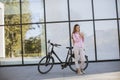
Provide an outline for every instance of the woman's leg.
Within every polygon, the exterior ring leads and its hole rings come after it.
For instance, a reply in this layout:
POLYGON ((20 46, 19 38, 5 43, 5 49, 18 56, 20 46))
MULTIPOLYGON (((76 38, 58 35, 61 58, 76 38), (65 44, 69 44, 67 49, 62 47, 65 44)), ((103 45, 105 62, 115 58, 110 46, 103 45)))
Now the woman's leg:
POLYGON ((77 74, 82 74, 79 63, 78 62, 80 59, 80 54, 79 56, 80 51, 78 47, 75 47, 74 50, 75 59, 75 63, 77 71, 77 74))
POLYGON ((79 57, 79 49, 76 47, 74 47, 74 51, 75 59, 75 65, 78 70, 79 67, 79 63, 78 65, 79 57))
POLYGON ((83 69, 85 65, 85 53, 83 49, 84 48, 80 48, 80 58, 81 64, 80 65, 80 69, 83 69))

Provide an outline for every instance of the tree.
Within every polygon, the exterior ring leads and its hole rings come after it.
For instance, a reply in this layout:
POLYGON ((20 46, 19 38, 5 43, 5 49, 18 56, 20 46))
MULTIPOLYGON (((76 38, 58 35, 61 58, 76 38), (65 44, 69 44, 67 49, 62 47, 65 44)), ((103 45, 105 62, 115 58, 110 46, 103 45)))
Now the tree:
POLYGON ((41 40, 41 39, 36 37, 36 38, 31 37, 31 38, 28 39, 30 40, 25 40, 25 53, 29 54, 34 53, 40 53, 41 51, 41 44, 40 46, 41 42, 40 44, 41 40))
MULTIPOLYGON (((30 26, 28 25, 24 25, 22 30, 23 30, 21 35, 21 27, 18 25, 13 25, 15 26, 11 25, 7 25, 8 24, 19 24, 20 22, 20 13, 19 0, 1 0, 1 3, 2 1, 5 5, 5 23, 7 26, 5 26, 5 41, 6 45, 5 43, 6 49, 5 47, 6 51, 6 55, 7 57, 11 57, 15 55, 15 53, 17 53, 21 52, 21 44, 20 46, 21 42, 21 36, 22 34, 24 39, 25 37, 25 35, 27 31, 28 31, 30 26)), ((31 15, 29 9, 29 1, 27 0, 22 0, 26 2, 22 5, 25 6, 24 9, 27 10, 28 13, 26 14, 23 13, 22 16, 23 16, 22 18, 22 22, 30 22, 31 20, 31 15)))

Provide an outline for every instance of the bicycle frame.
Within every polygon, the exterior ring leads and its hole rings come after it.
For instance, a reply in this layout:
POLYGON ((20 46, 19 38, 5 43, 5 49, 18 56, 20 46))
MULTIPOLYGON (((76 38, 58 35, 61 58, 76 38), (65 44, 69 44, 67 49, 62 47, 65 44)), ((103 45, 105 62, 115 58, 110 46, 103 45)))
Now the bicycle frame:
MULTIPOLYGON (((52 54, 56 55, 55 56, 61 64, 64 63, 58 56, 55 52, 54 50, 54 46, 52 46, 51 50, 48 55, 52 56, 53 58, 52 54)), ((70 51, 69 49, 66 57, 65 62, 66 64, 68 61, 70 51)))

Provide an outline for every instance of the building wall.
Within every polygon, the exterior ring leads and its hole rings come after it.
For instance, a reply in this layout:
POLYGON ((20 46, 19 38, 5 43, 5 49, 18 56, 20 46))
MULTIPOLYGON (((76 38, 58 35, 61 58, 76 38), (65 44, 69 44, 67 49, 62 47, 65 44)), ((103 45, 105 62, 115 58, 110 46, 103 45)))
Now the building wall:
MULTIPOLYGON (((119 44, 120 38, 119 34, 120 20, 120 0, 9 0, 11 1, 4 0, 0 0, 0 2, 4 3, 5 7, 5 12, 3 16, 4 16, 5 21, 3 22, 5 26, 5 31, 6 36, 4 41, 6 41, 5 44, 6 44, 5 48, 6 52, 5 59, 0 59, 1 65, 15 65, 22 64, 20 65, 27 64, 37 64, 40 59, 44 56, 46 55, 48 46, 47 41, 51 39, 51 42, 61 44, 62 46, 58 48, 55 48, 55 51, 62 61, 64 61, 67 54, 67 50, 66 47, 69 46, 73 46, 72 43, 71 36, 73 29, 74 24, 79 24, 82 32, 85 34, 85 43, 86 55, 88 55, 89 59, 89 61, 97 61, 116 60, 120 60, 119 44), (10 37, 7 41, 6 37, 10 37)), ((2 24, 1 26, 0 24, 0 28, 3 28, 2 24)), ((57 58, 55 61, 58 62, 57 58)))

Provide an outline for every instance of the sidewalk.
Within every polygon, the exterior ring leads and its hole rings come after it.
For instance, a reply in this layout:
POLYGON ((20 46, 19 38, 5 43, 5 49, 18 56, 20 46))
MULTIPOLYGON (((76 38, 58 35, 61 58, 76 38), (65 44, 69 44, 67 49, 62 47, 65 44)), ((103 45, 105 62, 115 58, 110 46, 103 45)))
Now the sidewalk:
POLYGON ((37 66, 26 66, 10 67, 0 67, 0 80, 120 80, 120 61, 115 61, 117 62, 104 62, 94 63, 90 63, 89 66, 86 70, 86 74, 82 75, 78 75, 69 69, 69 67, 68 67, 65 69, 61 70, 61 69, 60 65, 54 65, 53 69, 48 73, 46 74, 40 74, 37 69, 37 66))
POLYGON ((72 77, 66 77, 61 78, 47 79, 44 80, 120 80, 120 72, 113 72, 109 73, 104 73, 91 75, 79 75, 72 77))

